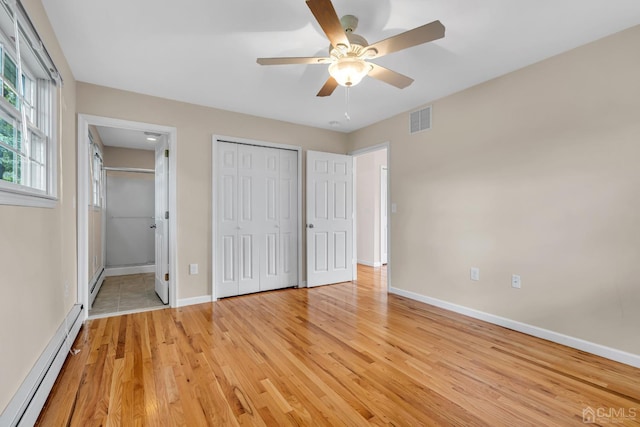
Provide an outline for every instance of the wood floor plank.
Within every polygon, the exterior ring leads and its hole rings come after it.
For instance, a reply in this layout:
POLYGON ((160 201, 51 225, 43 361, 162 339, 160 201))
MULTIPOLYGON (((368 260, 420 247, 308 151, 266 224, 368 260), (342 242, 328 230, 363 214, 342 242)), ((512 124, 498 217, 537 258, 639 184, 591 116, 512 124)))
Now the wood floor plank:
POLYGON ((225 299, 212 303, 90 320, 83 326, 74 346, 82 351, 68 358, 39 419, 38 426, 137 425, 164 426, 367 426, 434 426, 583 425, 582 410, 588 406, 626 417, 615 421, 623 425, 640 426, 640 369, 625 365, 395 295, 386 294, 386 269, 358 266, 358 281, 308 289, 290 289, 225 299))

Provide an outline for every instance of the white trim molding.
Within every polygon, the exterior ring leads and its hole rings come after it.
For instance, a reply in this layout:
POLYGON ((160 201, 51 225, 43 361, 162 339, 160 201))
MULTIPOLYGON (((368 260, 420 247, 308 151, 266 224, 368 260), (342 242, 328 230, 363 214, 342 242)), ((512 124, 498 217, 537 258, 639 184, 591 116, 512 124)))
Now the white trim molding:
POLYGON ((640 368, 640 355, 630 353, 584 340, 579 338, 573 337, 556 332, 510 319, 477 310, 445 301, 404 290, 392 287, 388 292, 457 313, 510 329, 559 344, 593 354, 608 359, 635 367, 640 368))
POLYGON ((78 304, 74 305, 37 361, 5 409, 0 416, 0 426, 33 426, 37 419, 70 351, 83 323, 85 308, 78 304))
MULTIPOLYGON (((88 211, 89 199, 89 171, 87 159, 88 155, 88 145, 87 137, 89 125, 114 127, 138 131, 152 131, 168 134, 169 156, 169 293, 169 307, 177 307, 177 290, 179 286, 177 278, 177 242, 178 238, 177 221, 177 179, 177 128, 168 126, 118 119, 78 113, 77 144, 77 262, 78 301, 86 307, 89 303, 89 296, 87 280, 88 272, 88 211)), ((88 315, 87 310, 84 311, 84 320, 88 315)))
POLYGON ((372 263, 368 261, 361 260, 357 260, 357 263, 360 264, 375 268, 378 268, 382 266, 383 265, 379 262, 374 262, 372 263))
POLYGON ((210 303, 216 300, 214 299, 213 299, 211 295, 205 295, 203 296, 195 297, 180 299, 178 300, 177 307, 181 307, 205 303, 210 303))
MULTIPOLYGON (((392 288, 392 275, 391 232, 392 229, 391 224, 391 207, 392 203, 391 194, 391 142, 384 142, 378 144, 358 149, 347 153, 353 157, 385 149, 387 154, 386 165, 388 173, 387 178, 387 264, 387 292, 390 293, 392 288)), ((354 226, 354 256, 357 260, 357 231, 354 226)), ((353 187, 354 206, 356 206, 355 200, 356 194, 356 184, 354 179, 353 187)), ((354 164, 354 176, 356 169, 354 164)), ((362 263, 369 266, 371 264, 362 263)))
POLYGON ((155 273, 155 264, 147 264, 149 265, 144 265, 121 267, 109 267, 105 269, 105 276, 107 277, 127 275, 135 274, 150 273, 155 273))

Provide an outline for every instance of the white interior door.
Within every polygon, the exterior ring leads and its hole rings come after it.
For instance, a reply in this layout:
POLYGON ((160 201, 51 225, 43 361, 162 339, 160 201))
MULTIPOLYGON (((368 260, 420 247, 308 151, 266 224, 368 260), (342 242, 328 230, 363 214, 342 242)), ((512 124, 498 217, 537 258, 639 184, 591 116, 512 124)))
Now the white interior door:
POLYGON ((169 249, 168 216, 169 212, 168 203, 168 173, 169 169, 168 152, 168 141, 167 136, 163 136, 158 142, 156 146, 155 175, 155 270, 155 291, 165 305, 169 303, 169 249))
POLYGON ((353 277, 353 202, 352 198, 353 168, 353 160, 351 156, 320 152, 307 151, 307 207, 306 211, 307 223, 307 281, 309 287, 327 284, 351 281, 353 277))
POLYGON ((380 253, 381 264, 384 265, 388 263, 388 258, 387 229, 388 225, 387 210, 387 201, 388 175, 387 167, 381 166, 381 172, 380 212, 380 247, 381 255, 380 253))

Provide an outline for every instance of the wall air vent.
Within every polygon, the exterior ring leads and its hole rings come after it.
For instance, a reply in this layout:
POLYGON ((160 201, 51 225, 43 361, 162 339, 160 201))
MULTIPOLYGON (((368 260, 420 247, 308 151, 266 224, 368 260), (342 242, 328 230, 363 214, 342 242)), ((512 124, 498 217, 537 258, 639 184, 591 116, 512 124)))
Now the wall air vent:
POLYGON ((431 112, 432 106, 425 107, 426 108, 410 113, 410 133, 412 134, 426 130, 431 129, 431 112))

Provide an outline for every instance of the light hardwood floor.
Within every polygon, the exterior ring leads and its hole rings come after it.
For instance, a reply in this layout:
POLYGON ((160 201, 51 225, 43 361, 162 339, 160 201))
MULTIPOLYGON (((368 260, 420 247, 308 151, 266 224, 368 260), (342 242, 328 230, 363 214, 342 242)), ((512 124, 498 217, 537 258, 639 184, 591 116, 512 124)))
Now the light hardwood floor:
POLYGON ((83 327, 75 345, 83 351, 69 357, 37 424, 44 426, 141 425, 231 426, 238 425, 275 426, 300 425, 318 426, 363 425, 416 426, 451 425, 468 426, 583 425, 583 409, 594 408, 601 424, 640 425, 640 370, 404 298, 387 294, 382 270, 360 266, 358 284, 346 283, 310 289, 293 289, 231 298, 212 303, 92 320, 83 327))

